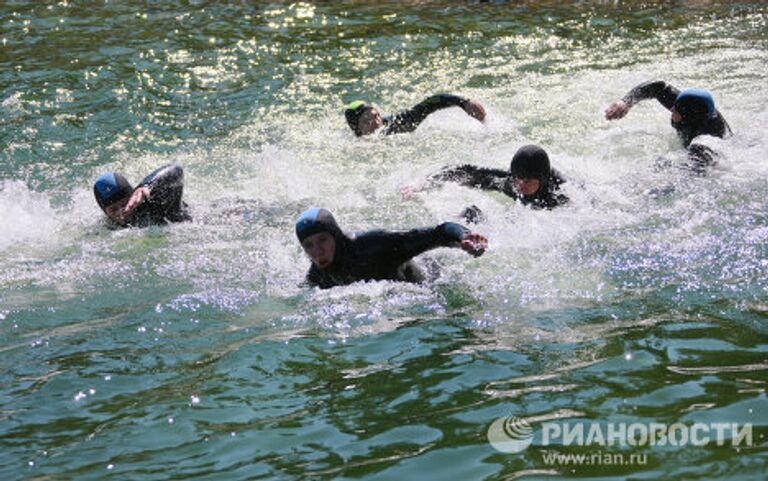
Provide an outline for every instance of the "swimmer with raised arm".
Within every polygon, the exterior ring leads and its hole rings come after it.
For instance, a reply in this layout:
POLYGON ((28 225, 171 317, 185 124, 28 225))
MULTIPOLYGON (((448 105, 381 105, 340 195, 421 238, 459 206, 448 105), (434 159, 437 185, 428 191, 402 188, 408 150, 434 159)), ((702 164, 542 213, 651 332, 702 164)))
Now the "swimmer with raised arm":
POLYGON ((651 81, 638 85, 631 90, 622 98, 611 103, 605 110, 605 119, 610 120, 616 120, 625 117, 630 109, 639 102, 648 99, 655 99, 671 112, 671 125, 676 131, 684 147, 688 149, 689 157, 694 171, 699 173, 703 172, 704 168, 715 163, 718 154, 710 148, 699 143, 692 144, 693 139, 701 135, 707 135, 720 138, 725 138, 733 134, 730 127, 722 115, 716 108, 712 94, 707 90, 695 88, 688 89, 681 91, 675 87, 663 81, 651 81))
POLYGON ((320 208, 311 208, 300 216, 295 227, 297 237, 304 251, 313 263, 306 277, 306 284, 324 289, 336 286, 349 284, 359 281, 388 280, 418 283, 425 281, 424 275, 411 259, 427 251, 440 247, 457 247, 476 257, 481 256, 487 248, 488 239, 458 224, 449 222, 434 227, 398 232, 375 230, 350 237, 341 230, 330 211, 320 208))
POLYGON ((447 167, 429 177, 422 187, 405 187, 402 192, 404 198, 409 198, 413 193, 438 186, 445 182, 454 182, 464 186, 501 192, 525 205, 538 209, 550 209, 568 203, 568 197, 560 192, 560 187, 565 181, 562 175, 551 167, 549 157, 544 149, 535 145, 527 145, 520 148, 513 157, 508 170, 485 168, 467 164, 454 167, 447 167))
POLYGON ((183 187, 183 169, 177 165, 168 165, 155 170, 144 179, 137 187, 133 188, 126 178, 121 173, 109 172, 101 175, 95 183, 93 188, 96 201, 113 225, 121 227, 142 227, 191 220, 187 205, 182 201, 183 187))
POLYGON ((385 135, 412 132, 431 114, 439 110, 455 106, 462 108, 467 114, 481 122, 485 120, 486 114, 483 106, 477 101, 450 94, 437 94, 430 97, 408 110, 384 118, 374 106, 364 101, 358 100, 347 105, 345 109, 345 117, 349 126, 357 136, 369 135, 378 131, 385 135))

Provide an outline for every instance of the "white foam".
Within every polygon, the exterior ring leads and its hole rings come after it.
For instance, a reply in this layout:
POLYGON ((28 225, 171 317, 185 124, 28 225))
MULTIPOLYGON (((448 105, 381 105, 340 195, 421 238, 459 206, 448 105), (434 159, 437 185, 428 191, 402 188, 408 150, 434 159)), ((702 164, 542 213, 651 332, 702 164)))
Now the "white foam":
POLYGON ((0 185, 0 210, 3 214, 3 220, 0 224, 0 251, 13 247, 28 247, 30 243, 35 244, 43 243, 52 237, 56 236, 61 223, 60 216, 52 206, 48 195, 30 190, 22 181, 3 181, 0 185))

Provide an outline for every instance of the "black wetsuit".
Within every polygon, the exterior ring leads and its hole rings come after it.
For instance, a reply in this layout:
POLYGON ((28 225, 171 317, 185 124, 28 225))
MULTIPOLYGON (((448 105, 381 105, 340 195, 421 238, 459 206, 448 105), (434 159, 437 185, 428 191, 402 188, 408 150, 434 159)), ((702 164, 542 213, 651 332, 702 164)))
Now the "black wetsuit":
MULTIPOLYGON (((663 81, 651 81, 638 85, 621 99, 630 107, 642 100, 654 98, 667 109, 671 110, 677 98, 681 91, 663 81)), ((672 124, 686 149, 695 137, 701 135, 708 135, 723 138, 732 133, 731 129, 719 111, 716 111, 716 117, 708 118, 691 126, 685 122, 672 124)))
POLYGON ((529 205, 533 208, 539 208, 550 209, 568 202, 568 197, 559 192, 561 184, 565 183, 565 179, 554 169, 550 170, 548 181, 544 183, 536 194, 532 196, 522 196, 513 189, 513 180, 509 171, 498 169, 484 168, 466 164, 461 166, 446 168, 435 174, 428 179, 428 184, 435 185, 447 181, 455 182, 461 185, 486 190, 499 191, 519 201, 525 205, 529 205))
POLYGON ((183 169, 177 165, 168 165, 155 170, 145 178, 137 187, 147 187, 150 192, 149 198, 136 208, 126 223, 127 226, 142 227, 152 225, 165 224, 171 222, 179 222, 191 220, 187 205, 182 201, 183 187, 183 169))
POLYGON ((466 234, 470 231, 456 223, 443 223, 434 228, 416 229, 404 232, 370 231, 351 238, 340 232, 331 232, 337 242, 333 263, 322 270, 312 265, 306 277, 306 283, 311 286, 317 286, 323 289, 364 280, 390 280, 417 283, 424 281, 424 275, 411 259, 431 249, 455 245, 461 242, 458 233, 466 234))
POLYGON ((470 100, 455 95, 447 94, 435 94, 408 110, 383 118, 384 124, 382 131, 384 135, 412 132, 431 114, 442 109, 454 106, 461 107, 463 110, 470 100))

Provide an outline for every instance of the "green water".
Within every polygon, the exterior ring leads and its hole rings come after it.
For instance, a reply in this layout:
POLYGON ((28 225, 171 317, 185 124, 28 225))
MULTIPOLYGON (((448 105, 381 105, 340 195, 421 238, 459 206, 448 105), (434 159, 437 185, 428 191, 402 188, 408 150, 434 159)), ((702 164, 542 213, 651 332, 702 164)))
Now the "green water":
POLYGON ((4 2, 0 8, 0 465, 0 479, 367 479, 504 480, 549 478, 763 480, 768 462, 768 153, 766 79, 768 72, 768 6, 763 2, 490 2, 335 2, 234 5, 187 1, 137 5, 127 2, 4 2), (309 265, 292 234, 294 217, 312 204, 330 207, 345 229, 404 228, 450 220, 469 203, 482 207, 489 220, 476 228, 491 239, 489 252, 479 260, 445 249, 431 255, 444 266, 439 281, 423 286, 368 282, 322 292, 297 286, 309 265), (570 206, 550 212, 533 212, 496 195, 450 185, 403 203, 399 190, 446 164, 469 163, 503 168, 522 143, 540 143, 566 177, 570 206), (602 108, 642 81, 660 78, 680 87, 708 87, 736 135, 713 144, 724 157, 706 177, 677 168, 684 156, 664 110, 653 101, 639 105, 621 122, 607 123, 602 108), (183 164, 193 223, 141 230, 108 231, 91 196, 92 181, 105 170, 119 170, 135 182, 155 167, 172 162, 183 164), (753 427, 750 444, 583 446, 543 442, 543 432, 554 423, 734 423, 753 427), (388 113, 411 106, 433 92, 452 92, 480 100, 490 114, 484 126, 455 109, 435 113, 412 135, 355 139, 344 122, 340 107, 357 98, 370 99, 388 113), (532 445, 517 453, 499 452, 486 437, 495 419, 524 418, 534 432, 532 445), (551 454, 645 456, 630 463, 552 462, 551 454))

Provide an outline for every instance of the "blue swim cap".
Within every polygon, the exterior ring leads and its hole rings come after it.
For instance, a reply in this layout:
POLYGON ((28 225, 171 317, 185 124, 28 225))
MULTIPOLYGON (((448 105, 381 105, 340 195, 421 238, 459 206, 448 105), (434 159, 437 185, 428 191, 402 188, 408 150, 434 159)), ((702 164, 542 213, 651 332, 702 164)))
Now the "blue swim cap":
POLYGON ((336 221, 331 212, 326 209, 322 208, 313 207, 301 214, 296 223, 296 235, 301 243, 309 236, 322 232, 329 232, 336 238, 342 235, 341 231, 336 221))
POLYGON ((94 194, 98 204, 103 210, 107 207, 129 195, 133 192, 133 188, 124 176, 118 173, 110 172, 101 175, 96 181, 94 185, 94 194))
POLYGON ((675 101, 674 106, 679 113, 684 116, 695 116, 699 117, 704 116, 711 119, 717 116, 713 97, 709 91, 703 89, 691 88, 683 91, 678 95, 675 101))

